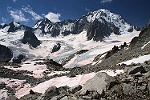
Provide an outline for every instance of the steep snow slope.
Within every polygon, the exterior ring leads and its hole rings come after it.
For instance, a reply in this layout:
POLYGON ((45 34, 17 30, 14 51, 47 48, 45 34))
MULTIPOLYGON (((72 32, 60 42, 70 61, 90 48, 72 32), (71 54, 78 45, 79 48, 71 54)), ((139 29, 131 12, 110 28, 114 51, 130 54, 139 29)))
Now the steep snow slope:
POLYGON ((145 61, 149 61, 150 59, 150 54, 142 56, 141 56, 137 58, 134 58, 130 60, 119 63, 120 64, 124 64, 129 65, 133 63, 144 63, 145 61))
POLYGON ((115 45, 120 45, 124 43, 125 42, 130 42, 132 38, 139 35, 139 32, 135 31, 129 34, 125 34, 119 35, 112 34, 111 36, 105 38, 104 41, 100 42, 96 42, 91 40, 89 41, 87 41, 86 34, 88 32, 84 31, 79 34, 74 34, 76 35, 71 34, 67 36, 59 36, 54 38, 50 36, 46 35, 47 36, 41 36, 37 34, 36 33, 37 38, 41 41, 41 45, 36 48, 33 48, 31 47, 27 44, 22 44, 20 41, 20 39, 22 39, 24 33, 23 29, 22 31, 17 31, 13 33, 12 32, 8 33, 3 31, 4 30, 0 30, 0 44, 7 46, 14 51, 14 56, 19 56, 17 55, 22 54, 26 55, 27 59, 26 60, 30 59, 47 58, 53 59, 58 62, 61 63, 71 55, 76 53, 77 51, 84 50, 89 50, 86 52, 81 54, 77 54, 69 61, 64 65, 64 67, 69 68, 77 67, 85 65, 93 62, 94 58, 99 54, 102 54, 109 50, 115 45), (56 43, 60 43, 61 45, 61 47, 59 51, 52 53, 51 52, 51 51, 53 47, 56 43))
MULTIPOLYGON (((58 51, 54 53, 46 52, 48 53, 49 57, 48 58, 54 59, 56 61, 62 63, 64 59, 65 59, 71 55, 72 54, 76 53, 77 51, 84 50, 88 50, 88 51, 82 54, 76 54, 69 62, 64 65, 64 67, 69 68, 77 67, 85 65, 93 62, 94 58, 99 54, 102 54, 106 52, 111 49, 114 45, 118 45, 118 46, 124 43, 125 42, 130 42, 132 38, 139 35, 139 32, 135 31, 129 34, 115 35, 113 34, 109 37, 105 38, 103 42, 95 42, 91 40, 89 41, 88 42, 85 36, 86 35, 86 31, 84 31, 77 35, 69 35, 64 37, 60 37, 62 36, 56 38, 48 37, 44 37, 36 36, 42 41, 48 40, 46 41, 49 46, 52 46, 54 45, 54 44, 59 42, 61 45, 61 49, 58 51)), ((50 47, 49 49, 48 46, 44 45, 45 46, 45 50, 48 51, 48 48, 50 51, 50 47)), ((44 43, 45 45, 44 41, 41 45, 42 47, 44 43)))

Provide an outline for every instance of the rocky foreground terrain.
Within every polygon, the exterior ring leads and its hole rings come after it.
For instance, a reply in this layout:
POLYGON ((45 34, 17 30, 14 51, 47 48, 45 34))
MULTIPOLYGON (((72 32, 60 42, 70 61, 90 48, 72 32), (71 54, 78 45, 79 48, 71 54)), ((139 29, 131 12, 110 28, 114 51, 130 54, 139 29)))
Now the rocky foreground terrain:
MULTIPOLYGON (((59 87, 53 86, 49 87, 43 94, 39 93, 36 92, 31 89, 28 94, 20 98, 19 100, 149 100, 150 98, 150 61, 146 61, 145 63, 141 64, 124 65, 124 64, 119 66, 125 67, 124 68, 124 73, 118 75, 113 77, 108 75, 108 74, 102 72, 98 72, 94 77, 90 79, 83 85, 79 85, 71 87, 67 86, 63 86, 59 87)), ((1 67, 1 77, 6 77, 20 79, 28 79, 25 81, 30 82, 34 85, 39 83, 34 83, 37 82, 42 82, 42 78, 40 81, 40 79, 38 80, 32 77, 24 76, 23 73, 29 73, 27 72, 13 72, 7 69, 3 69, 3 71, 1 67)), ((18 100, 18 98, 13 95, 16 92, 10 87, 6 86, 6 84, 1 82, 0 87, 2 89, 7 89, 9 93, 10 97, 7 98, 7 100, 18 100)), ((76 77, 72 75, 67 77, 76 77)), ((43 79, 44 82, 48 79, 43 79)), ((59 77, 57 76, 52 76, 55 77, 59 77)))
MULTIPOLYGON (((42 94, 35 92, 31 90, 29 94, 24 96, 19 99, 22 100, 149 100, 150 98, 150 92, 149 94, 150 88, 150 62, 146 62, 143 64, 141 64, 126 66, 125 71, 124 73, 113 77, 110 76, 105 73, 100 72, 96 74, 93 78, 87 81, 84 85, 84 86, 79 85, 71 88, 67 86, 60 87, 58 88, 55 86, 50 87, 46 90, 44 94, 42 94)), ((10 97, 13 98, 15 97, 10 97)))

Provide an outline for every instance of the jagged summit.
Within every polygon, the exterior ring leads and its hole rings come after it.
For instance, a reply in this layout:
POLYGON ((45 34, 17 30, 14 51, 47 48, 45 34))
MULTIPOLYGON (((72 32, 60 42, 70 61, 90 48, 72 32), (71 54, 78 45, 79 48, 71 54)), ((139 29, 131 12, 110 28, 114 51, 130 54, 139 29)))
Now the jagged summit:
POLYGON ((20 23, 14 21, 12 22, 8 25, 9 27, 8 32, 13 32, 19 29, 21 25, 20 24, 20 23))
POLYGON ((78 34, 85 30, 87 31, 87 40, 93 39, 93 40, 97 41, 101 41, 103 38, 108 36, 113 33, 118 35, 121 34, 132 32, 138 28, 128 23, 124 18, 117 14, 111 12, 111 11, 104 9, 99 9, 99 10, 91 12, 88 13, 80 18, 81 19, 75 20, 66 20, 61 22, 53 23, 49 20, 46 18, 43 19, 38 21, 35 25, 34 28, 37 30, 41 30, 37 32, 43 34, 51 34, 52 37, 55 37, 59 35, 63 35, 65 36, 69 34, 78 34), (96 34, 94 35, 88 35, 90 34, 96 34), (96 36, 96 40, 95 37, 92 36, 96 36), (88 30, 91 29, 93 30, 88 30), (98 28, 98 32, 97 30, 98 28), (89 36, 91 37, 88 37, 89 36))
POLYGON ((31 27, 24 25, 20 24, 19 22, 13 21, 11 23, 2 25, 0 28, 1 29, 2 29, 6 32, 15 32, 19 30, 24 30, 33 29, 31 27))

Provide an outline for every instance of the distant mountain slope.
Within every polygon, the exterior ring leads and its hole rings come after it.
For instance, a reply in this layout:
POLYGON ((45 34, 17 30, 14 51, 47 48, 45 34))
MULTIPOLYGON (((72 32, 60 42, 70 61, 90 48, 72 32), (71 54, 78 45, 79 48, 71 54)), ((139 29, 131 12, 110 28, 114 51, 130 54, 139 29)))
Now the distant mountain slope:
POLYGON ((115 14, 108 10, 104 9, 100 9, 100 10, 92 12, 90 12, 79 19, 77 20, 66 20, 61 22, 53 23, 51 21, 46 18, 39 20, 33 28, 23 25, 20 24, 16 22, 11 22, 10 24, 1 26, 0 33, 0 44, 4 45, 10 48, 13 52, 14 58, 16 58, 20 55, 21 55, 25 56, 26 60, 30 59, 37 59, 41 58, 48 59, 46 58, 51 59, 64 65, 64 67, 68 68, 79 67, 88 64, 93 64, 96 62, 93 62, 94 58, 98 55, 102 55, 108 51, 115 45, 119 46, 125 42, 130 42, 133 37, 138 36, 138 32, 136 27, 130 24, 119 15, 115 14), (80 53, 78 53, 83 51, 87 51, 86 52, 80 53), (30 47, 32 46, 33 48, 30 47))
MULTIPOLYGON (((124 46, 122 45, 114 47, 118 49, 111 48, 113 49, 111 50, 110 50, 100 63, 95 66, 102 66, 100 65, 107 66, 115 66, 117 64, 123 64, 123 62, 125 62, 129 60, 132 61, 132 59, 139 59, 141 56, 141 58, 147 56, 149 56, 150 52, 150 24, 149 24, 140 32, 139 36, 134 37, 128 45, 129 46, 124 46), (108 55, 109 52, 109 56, 108 55), (108 57, 106 57, 107 55, 108 57), (115 50, 117 51, 114 51, 115 50)), ((97 59, 101 59, 99 58, 102 56, 99 56, 101 55, 97 56, 97 59)), ((142 61, 147 61, 143 59, 142 59, 142 61)), ((147 57, 146 59, 148 59, 147 57)), ((99 60, 95 60, 97 61, 99 60)), ((150 61, 150 58, 149 59, 150 61)))
POLYGON ((141 32, 139 35, 139 37, 136 37, 132 39, 131 43, 130 47, 131 45, 131 48, 135 47, 134 48, 140 47, 144 48, 147 44, 148 45, 150 45, 150 24, 148 24, 141 32), (145 46, 143 47, 141 46, 143 46, 145 46), (144 44, 145 44, 145 45, 144 45, 144 44))
POLYGON ((22 25, 18 22, 12 21, 14 22, 12 22, 8 24, 2 25, 1 24, 0 29, 2 29, 6 32, 15 32, 19 30, 25 30, 32 29, 32 28, 28 26, 22 25))
POLYGON ((124 19, 119 15, 111 12, 111 11, 104 9, 100 9, 100 10, 92 12, 90 12, 86 15, 82 16, 80 19, 76 20, 66 20, 61 22, 53 23, 49 20, 46 18, 42 19, 44 20, 39 20, 35 25, 34 27, 37 31, 37 33, 46 34, 51 34, 52 37, 57 37, 55 36, 61 35, 65 36, 71 34, 78 34, 84 30, 88 31, 87 32, 87 39, 89 40, 93 39, 95 41, 100 41, 105 37, 109 36, 113 33, 118 35, 121 34, 132 32, 135 30, 138 30, 138 28, 130 24, 124 19))

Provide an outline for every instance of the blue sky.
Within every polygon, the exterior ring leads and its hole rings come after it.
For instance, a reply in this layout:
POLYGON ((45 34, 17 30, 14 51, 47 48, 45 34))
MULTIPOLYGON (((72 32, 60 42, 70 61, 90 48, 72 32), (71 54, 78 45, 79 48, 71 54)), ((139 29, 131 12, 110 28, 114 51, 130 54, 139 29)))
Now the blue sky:
POLYGON ((94 11, 100 9, 106 9, 110 10, 115 13, 119 14, 125 18, 126 20, 134 25, 141 27, 145 26, 148 21, 150 18, 150 11, 149 13, 150 8, 149 3, 150 5, 150 0, 0 0, 0 23, 7 23, 7 24, 14 20, 26 25, 33 26, 37 21, 37 20, 41 19, 45 17, 49 18, 52 22, 56 22, 61 21, 68 19, 77 19, 84 15, 88 12, 90 11, 94 11))

